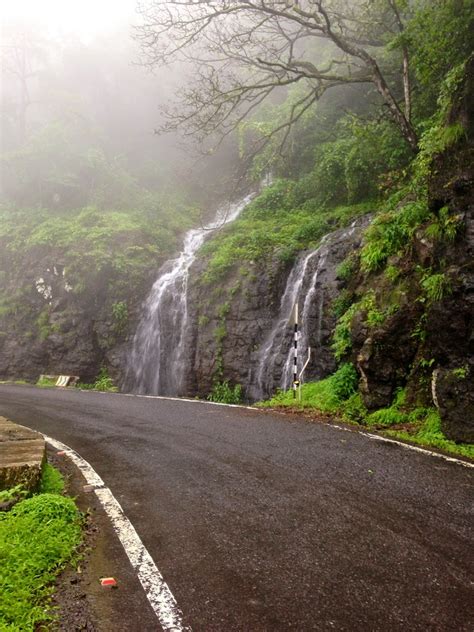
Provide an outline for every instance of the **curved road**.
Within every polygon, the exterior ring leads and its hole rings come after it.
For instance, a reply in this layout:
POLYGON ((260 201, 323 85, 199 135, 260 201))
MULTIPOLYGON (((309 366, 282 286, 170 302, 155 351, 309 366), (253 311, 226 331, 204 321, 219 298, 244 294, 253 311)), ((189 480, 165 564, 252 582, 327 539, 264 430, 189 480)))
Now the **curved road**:
POLYGON ((193 631, 246 632, 292 630, 399 631, 472 630, 474 625, 472 521, 472 469, 333 427, 270 413, 196 403, 118 395, 41 389, 0 385, 0 414, 63 441, 88 460, 115 494, 167 581, 193 631))

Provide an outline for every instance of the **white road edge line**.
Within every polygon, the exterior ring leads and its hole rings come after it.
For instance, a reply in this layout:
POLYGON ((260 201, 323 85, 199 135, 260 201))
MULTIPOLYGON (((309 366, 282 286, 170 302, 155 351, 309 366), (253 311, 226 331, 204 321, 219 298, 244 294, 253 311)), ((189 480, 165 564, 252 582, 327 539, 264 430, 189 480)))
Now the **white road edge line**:
POLYGON ((182 620, 183 616, 171 591, 129 519, 125 515, 121 506, 110 490, 88 462, 72 449, 63 443, 48 436, 44 435, 45 440, 59 451, 64 451, 80 470, 89 485, 93 486, 96 494, 111 522, 116 533, 136 573, 151 606, 160 622, 164 632, 191 632, 191 627, 183 625, 182 620))

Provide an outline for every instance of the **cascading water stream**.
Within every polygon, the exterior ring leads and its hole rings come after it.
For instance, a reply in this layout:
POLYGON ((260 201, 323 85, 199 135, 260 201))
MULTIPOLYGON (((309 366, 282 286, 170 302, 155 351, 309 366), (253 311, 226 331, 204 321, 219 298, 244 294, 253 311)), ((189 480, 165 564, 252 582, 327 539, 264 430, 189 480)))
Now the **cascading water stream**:
MULTIPOLYGON (((321 345, 321 329, 324 301, 324 288, 318 288, 318 278, 325 265, 327 257, 327 251, 324 247, 324 239, 319 249, 314 254, 318 256, 316 268, 311 278, 307 292, 303 302, 303 308, 300 313, 301 315, 301 325, 299 330, 298 345, 298 355, 300 359, 300 363, 298 370, 302 368, 308 353, 310 334, 312 334, 313 340, 313 360, 315 354, 321 345), (316 306, 316 326, 312 328, 312 322, 310 318, 310 313, 316 306)), ((291 347, 286 360, 279 388, 286 389, 290 388, 293 376, 294 359, 293 350, 291 347)))
POLYGON ((316 253, 310 253, 304 257, 299 258, 289 275, 284 293, 281 300, 278 315, 274 325, 260 347, 256 361, 255 382, 258 396, 272 392, 275 386, 275 373, 284 348, 289 344, 287 335, 288 327, 288 319, 294 304, 298 299, 301 287, 309 262, 316 253))
POLYGON ((314 373, 315 366, 318 367, 318 354, 321 350, 322 342, 322 328, 325 293, 324 283, 320 279, 321 274, 325 271, 330 250, 336 241, 344 241, 355 232, 358 219, 346 229, 325 236, 316 250, 301 256, 296 262, 288 277, 286 285, 273 326, 261 344, 255 362, 255 369, 251 371, 249 392, 253 400, 272 395, 277 387, 285 390, 291 387, 294 363, 293 330, 289 323, 290 316, 294 305, 298 303, 300 318, 298 344, 298 371, 300 371, 306 359, 309 345, 313 349, 310 364, 314 373))
POLYGON ((188 231, 184 239, 183 250, 177 258, 167 261, 162 267, 144 306, 144 314, 138 326, 134 339, 125 382, 128 390, 142 394, 178 395, 183 393, 186 365, 185 333, 188 325, 188 311, 187 294, 189 270, 195 260, 197 251, 211 233, 218 228, 234 220, 248 204, 255 194, 251 194, 234 204, 219 209, 213 222, 204 227, 188 231))

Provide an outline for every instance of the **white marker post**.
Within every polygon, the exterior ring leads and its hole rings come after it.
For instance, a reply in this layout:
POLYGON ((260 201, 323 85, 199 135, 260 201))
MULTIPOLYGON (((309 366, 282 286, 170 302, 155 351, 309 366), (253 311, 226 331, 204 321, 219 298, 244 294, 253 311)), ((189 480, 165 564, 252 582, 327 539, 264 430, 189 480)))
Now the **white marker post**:
POLYGON ((295 302, 290 318, 290 325, 293 325, 294 329, 294 356, 293 379, 293 397, 296 398, 296 393, 299 385, 297 371, 298 345, 298 304, 299 303, 295 302))

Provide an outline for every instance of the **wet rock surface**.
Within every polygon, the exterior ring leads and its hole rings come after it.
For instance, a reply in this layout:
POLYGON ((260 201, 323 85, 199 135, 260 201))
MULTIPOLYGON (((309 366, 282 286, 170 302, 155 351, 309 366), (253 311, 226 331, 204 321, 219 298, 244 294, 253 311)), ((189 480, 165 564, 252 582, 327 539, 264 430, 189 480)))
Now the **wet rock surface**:
POLYGON ((331 348, 331 338, 336 319, 333 309, 333 302, 343 285, 337 274, 338 265, 353 251, 359 247, 363 231, 369 220, 366 216, 355 222, 353 226, 330 233, 316 251, 300 253, 298 260, 289 264, 274 258, 264 266, 249 263, 245 276, 239 271, 225 279, 226 291, 202 286, 200 278, 205 268, 205 261, 198 260, 191 270, 190 287, 190 327, 188 333, 190 368, 188 373, 186 395, 209 393, 217 374, 235 384, 241 384, 248 399, 253 400, 268 396, 279 387, 290 387, 288 365, 293 344, 293 329, 289 320, 294 301, 298 302, 301 318, 300 357, 306 357, 308 346, 312 347, 312 357, 305 374, 306 379, 320 379, 333 371, 336 365, 331 348), (298 266, 301 271, 299 275, 291 274, 298 266), (307 259, 307 266, 299 265, 307 259), (296 285, 293 294, 291 284, 296 285), (222 312, 223 303, 227 308, 222 312))
MULTIPOLYGON (((370 410, 390 405, 396 388, 406 386, 410 402, 415 405, 432 406, 436 404, 440 413, 442 430, 453 441, 474 442, 474 414, 473 403, 474 381, 474 126, 474 57, 469 64, 465 81, 455 99, 448 123, 462 122, 465 133, 461 141, 434 158, 428 188, 428 204, 436 216, 444 207, 459 224, 459 230, 453 240, 430 241, 421 229, 415 236, 411 249, 404 261, 398 259, 393 262, 401 272, 406 294, 399 302, 399 309, 380 326, 369 332, 360 317, 352 321, 353 347, 352 359, 356 362, 361 376, 361 390, 365 403, 370 410), (449 290, 438 300, 429 301, 420 295, 417 269, 438 270, 440 262, 449 290)), ((372 289, 386 300, 391 294, 381 276, 374 276, 365 283, 364 291, 372 289)))

